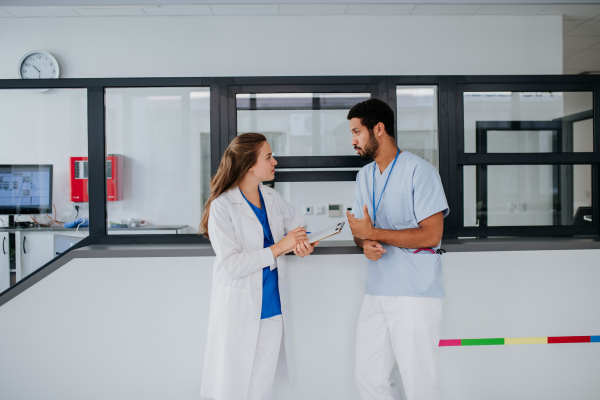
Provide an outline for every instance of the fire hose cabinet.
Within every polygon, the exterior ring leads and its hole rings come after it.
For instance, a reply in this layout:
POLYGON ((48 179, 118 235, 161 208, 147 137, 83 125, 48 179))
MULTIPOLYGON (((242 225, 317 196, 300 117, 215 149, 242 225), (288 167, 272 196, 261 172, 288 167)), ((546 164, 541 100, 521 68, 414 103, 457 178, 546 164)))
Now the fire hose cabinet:
MULTIPOLYGON (((87 157, 70 157, 70 174, 71 202, 89 202, 89 166, 87 157)), ((123 156, 116 154, 108 154, 106 161, 106 183, 107 201, 119 201, 123 199, 122 181, 123 171, 123 156)))

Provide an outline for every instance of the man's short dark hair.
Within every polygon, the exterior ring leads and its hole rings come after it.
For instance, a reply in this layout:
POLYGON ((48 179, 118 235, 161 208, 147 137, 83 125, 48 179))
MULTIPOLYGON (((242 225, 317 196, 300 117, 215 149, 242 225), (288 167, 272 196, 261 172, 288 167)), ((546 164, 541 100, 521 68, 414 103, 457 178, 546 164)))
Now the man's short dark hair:
POLYGON ((362 124, 372 131, 376 125, 380 122, 384 124, 386 132, 394 139, 394 114, 392 109, 384 102, 378 99, 372 98, 370 99, 359 103, 352 107, 348 114, 347 119, 350 120, 353 118, 359 118, 362 124))

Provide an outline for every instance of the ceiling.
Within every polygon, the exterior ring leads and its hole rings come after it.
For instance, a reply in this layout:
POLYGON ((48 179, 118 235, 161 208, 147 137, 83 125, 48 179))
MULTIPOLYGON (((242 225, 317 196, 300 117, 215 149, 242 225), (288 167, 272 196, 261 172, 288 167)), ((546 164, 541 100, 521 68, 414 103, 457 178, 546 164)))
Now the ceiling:
POLYGON ((326 3, 311 4, 303 0, 295 0, 288 2, 263 0, 260 4, 251 4, 251 0, 235 0, 217 4, 208 1, 176 0, 126 0, 126 6, 124 1, 108 0, 0 0, 0 18, 7 18, 88 17, 130 17, 167 16, 278 15, 563 15, 563 53, 565 74, 600 73, 600 2, 578 0, 578 4, 559 4, 555 1, 545 1, 529 0, 527 4, 512 4, 507 0, 474 1, 463 0, 461 4, 450 4, 450 1, 442 0, 418 4, 402 1, 377 0, 377 4, 356 0, 330 0, 326 3))
POLYGON ((454 0, 429 0, 425 1, 403 0, 328 0, 324 1, 306 0, 262 0, 258 2, 254 0, 229 0, 218 2, 207 0, 94 0, 0 0, 0 6, 84 6, 121 5, 177 5, 210 4, 326 4, 428 4, 493 4, 516 5, 541 4, 549 5, 552 4, 569 4, 573 5, 586 4, 597 4, 599 0, 578 0, 569 2, 564 0, 529 0, 525 1, 507 0, 464 0, 457 2, 454 0))

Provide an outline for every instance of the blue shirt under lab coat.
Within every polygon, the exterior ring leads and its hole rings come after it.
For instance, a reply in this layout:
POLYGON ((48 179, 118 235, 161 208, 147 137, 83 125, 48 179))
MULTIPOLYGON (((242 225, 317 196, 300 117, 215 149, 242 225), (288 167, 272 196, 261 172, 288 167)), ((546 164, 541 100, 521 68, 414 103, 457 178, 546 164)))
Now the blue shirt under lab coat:
MULTIPOLYGON (((262 299, 261 320, 282 314, 281 309, 281 304, 279 295, 278 280, 278 271, 276 268, 271 271, 269 266, 263 267, 263 286, 262 299)), ((263 248, 267 248, 274 244, 274 242, 270 228, 262 194, 259 189, 261 208, 259 208, 246 199, 243 193, 242 194, 257 217, 263 228, 264 242, 263 248)))

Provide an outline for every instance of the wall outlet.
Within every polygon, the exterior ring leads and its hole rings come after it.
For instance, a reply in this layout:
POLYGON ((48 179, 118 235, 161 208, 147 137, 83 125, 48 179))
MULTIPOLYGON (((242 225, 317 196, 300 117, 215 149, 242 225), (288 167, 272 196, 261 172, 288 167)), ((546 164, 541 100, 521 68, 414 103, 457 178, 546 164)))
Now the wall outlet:
POLYGON ((324 206, 317 206, 315 207, 316 213, 316 214, 320 215, 324 214, 324 206))
POLYGON ((303 211, 304 215, 312 215, 313 213, 313 206, 303 206, 303 211))

